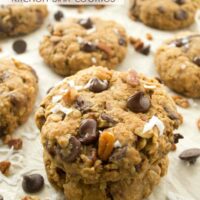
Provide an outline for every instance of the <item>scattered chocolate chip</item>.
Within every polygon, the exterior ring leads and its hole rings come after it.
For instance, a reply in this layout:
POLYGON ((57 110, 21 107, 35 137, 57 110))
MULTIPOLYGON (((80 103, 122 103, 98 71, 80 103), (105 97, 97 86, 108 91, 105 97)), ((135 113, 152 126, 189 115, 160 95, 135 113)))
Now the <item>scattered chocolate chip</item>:
POLYGON ((186 11, 182 10, 179 10, 175 12, 174 15, 175 19, 180 20, 186 20, 188 17, 188 15, 186 11))
POLYGON ((174 0, 174 2, 180 5, 184 4, 185 2, 185 0, 174 0))
POLYGON ((193 60, 194 63, 200 67, 200 57, 195 57, 193 60))
POLYGON ((55 20, 57 21, 61 21, 61 20, 64 16, 63 12, 61 11, 57 11, 54 16, 55 20))
POLYGON ((157 9, 161 14, 165 13, 166 10, 165 9, 163 6, 159 6, 158 8, 157 6, 157 9))
POLYGON ((137 113, 142 112, 143 112, 143 113, 148 111, 151 105, 150 99, 146 94, 145 96, 144 92, 138 92, 132 96, 128 98, 127 105, 128 108, 132 111, 137 113))
POLYGON ((186 161, 187 161, 191 164, 194 164, 200 155, 200 148, 190 148, 192 149, 188 149, 182 152, 179 156, 180 159, 186 161))
POLYGON ((69 140, 69 143, 67 148, 65 149, 58 148, 57 150, 63 160, 69 163, 74 162, 79 155, 81 150, 81 144, 80 142, 76 137, 72 136, 71 137, 69 140))
POLYGON ((80 25, 86 29, 91 29, 93 27, 93 23, 91 19, 89 18, 85 18, 87 19, 80 19, 78 22, 80 25))
POLYGON ((80 126, 79 131, 80 139, 79 139, 81 143, 86 145, 90 144, 94 142, 98 139, 97 124, 96 120, 92 119, 86 119, 82 121, 80 126))
POLYGON ((127 41, 124 39, 126 38, 120 37, 118 41, 119 45, 124 46, 128 45, 127 44, 127 41))
POLYGON ((107 89, 108 89, 108 87, 109 85, 107 80, 101 80, 97 78, 94 78, 90 80, 89 89, 91 91, 95 93, 98 93, 103 91, 107 89))
POLYGON ((23 177, 22 186, 23 190, 27 193, 35 193, 41 191, 44 185, 44 178, 39 174, 33 174, 31 175, 26 175, 23 177))
POLYGON ((115 161, 121 160, 124 156, 125 157, 127 151, 127 147, 122 147, 120 148, 116 148, 112 154, 109 159, 110 162, 115 161))
POLYGON ((179 141, 179 140, 184 138, 181 134, 177 133, 175 133, 174 136, 174 142, 176 145, 179 141))
POLYGON ((113 124, 117 122, 109 115, 105 113, 102 113, 101 116, 101 118, 109 123, 112 123, 113 124))
POLYGON ((140 50, 138 51, 144 55, 149 55, 151 46, 149 45, 148 45, 144 47, 140 50))
POLYGON ((25 41, 23 40, 16 40, 13 44, 13 49, 17 54, 21 54, 25 52, 27 47, 27 45, 25 41))
POLYGON ((91 109, 92 104, 89 102, 85 100, 81 97, 80 96, 78 97, 77 98, 75 102, 75 105, 74 105, 76 109, 77 109, 82 113, 84 114, 85 113, 89 112, 91 109))
POLYGON ((97 46, 90 42, 84 42, 81 46, 81 50, 87 52, 91 52, 96 51, 97 48, 95 47, 97 46))

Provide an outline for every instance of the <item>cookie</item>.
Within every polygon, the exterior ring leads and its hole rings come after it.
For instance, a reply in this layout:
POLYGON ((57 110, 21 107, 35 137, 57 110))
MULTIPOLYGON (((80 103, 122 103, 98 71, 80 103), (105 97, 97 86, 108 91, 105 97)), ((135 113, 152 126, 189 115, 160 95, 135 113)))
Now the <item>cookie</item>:
POLYGON ((49 94, 45 97, 36 113, 36 123, 41 132, 42 143, 44 148, 44 161, 49 179, 56 187, 64 190, 65 195, 67 200, 107 200, 111 199, 116 200, 140 200, 148 196, 159 182, 161 177, 165 175, 167 171, 168 162, 167 155, 174 143, 173 130, 179 126, 180 122, 180 117, 176 110, 173 100, 165 93, 161 84, 157 80, 148 78, 143 75, 138 75, 135 71, 123 72, 119 72, 102 67, 92 67, 81 71, 70 77, 66 78, 51 90, 49 94))
POLYGON ((27 119, 33 108, 37 92, 37 84, 38 80, 35 71, 30 67, 14 59, 1 59, 0 62, 0 137, 7 135, 5 134, 10 134, 20 125, 24 123, 27 119))
POLYGON ((132 6, 130 10, 130 15, 137 19, 141 20, 143 23, 151 27, 164 30, 175 30, 183 28, 188 26, 194 23, 195 19, 195 15, 197 10, 200 6, 200 2, 193 0, 165 0, 163 4, 163 0, 132 0, 132 6))
POLYGON ((48 13, 46 5, 32 5, 28 6, 18 5, 9 5, 5 6, 0 6, 0 38, 9 37, 27 34, 39 28, 42 24, 48 13))
POLYGON ((40 48, 40 53, 46 63, 58 74, 66 76, 71 75, 82 69, 87 68, 94 65, 100 65, 105 67, 112 68, 116 67, 124 58, 126 54, 127 48, 127 37, 124 28, 120 25, 113 21, 108 21, 98 18, 77 19, 73 18, 74 19, 68 19, 62 22, 57 23, 53 26, 51 30, 50 35, 46 36, 41 43, 40 48))
POLYGON ((155 58, 155 63, 160 77, 166 85, 177 92, 189 97, 200 98, 200 54, 199 56, 200 49, 199 45, 200 39, 200 34, 192 33, 184 33, 172 39, 165 42, 157 51, 155 58))

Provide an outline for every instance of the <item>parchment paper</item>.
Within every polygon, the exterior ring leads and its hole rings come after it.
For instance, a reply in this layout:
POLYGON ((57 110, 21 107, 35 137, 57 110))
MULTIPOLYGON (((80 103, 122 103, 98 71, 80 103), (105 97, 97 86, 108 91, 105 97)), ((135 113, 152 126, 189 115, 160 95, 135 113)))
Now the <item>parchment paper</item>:
MULTIPOLYGON (((44 25, 37 31, 27 36, 21 37, 27 42, 28 46, 27 52, 17 56, 12 49, 12 43, 17 38, 0 41, 0 46, 4 51, 0 53, 0 57, 12 56, 32 66, 36 71, 39 77, 39 85, 40 89, 34 111, 35 111, 38 106, 41 99, 45 96, 48 89, 62 79, 47 67, 44 63, 38 52, 39 43, 47 32, 47 25, 54 22, 53 14, 58 10, 62 10, 66 18, 71 17, 99 16, 106 19, 113 19, 125 26, 129 35, 141 38, 151 45, 151 54, 148 56, 144 56, 134 51, 133 47, 129 45, 129 50, 126 58, 122 64, 116 69, 122 71, 132 68, 149 76, 153 77, 157 75, 153 60, 155 51, 164 39, 174 35, 177 32, 167 32, 155 30, 148 27, 139 22, 132 21, 128 16, 128 5, 118 6, 108 6, 100 10, 93 8, 86 8, 80 15, 75 8, 68 8, 50 5, 49 8, 50 14, 44 25), (150 42, 146 40, 146 33, 151 33, 153 36, 153 41, 150 42)), ((185 136, 179 143, 175 152, 170 153, 170 164, 168 174, 155 189, 148 200, 200 200, 200 159, 194 166, 189 166, 185 163, 179 160, 178 156, 180 152, 188 148, 196 147, 200 147, 200 132, 197 127, 196 122, 200 115, 200 101, 190 99, 191 107, 187 109, 178 108, 179 112, 184 116, 184 124, 176 131, 185 136)), ((33 113, 26 124, 18 128, 14 136, 23 137, 23 149, 17 152, 13 152, 8 148, 0 143, 0 161, 7 159, 12 162, 12 166, 11 171, 12 175, 6 179, 0 175, 0 192, 4 197, 5 200, 20 200, 25 194, 22 189, 21 184, 23 174, 40 173, 45 177, 45 189, 37 195, 43 200, 62 200, 63 196, 53 189, 47 180, 42 159, 42 147, 40 141, 39 132, 34 124, 34 112, 33 113)), ((197 14, 196 24, 186 30, 198 31, 200 21, 197 14)))

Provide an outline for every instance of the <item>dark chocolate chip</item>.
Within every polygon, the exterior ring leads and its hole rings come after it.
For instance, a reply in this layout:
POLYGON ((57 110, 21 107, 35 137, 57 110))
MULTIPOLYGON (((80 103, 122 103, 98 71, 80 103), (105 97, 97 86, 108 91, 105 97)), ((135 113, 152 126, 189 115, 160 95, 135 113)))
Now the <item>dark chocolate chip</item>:
POLYGON ((185 0, 173 0, 174 2, 180 5, 184 4, 185 2, 185 0))
POLYGON ((140 164, 136 165, 135 164, 135 168, 136 172, 140 172, 142 165, 140 164))
POLYGON ((91 52, 96 51, 97 48, 95 47, 97 46, 90 42, 84 42, 81 46, 81 50, 87 52, 91 52))
POLYGON ((0 196, 0 200, 4 200, 3 196, 1 194, 0 196))
POLYGON ((146 94, 145 96, 144 92, 138 92, 132 96, 128 98, 127 105, 128 108, 132 111, 137 113, 141 112, 143 113, 148 111, 151 105, 150 99, 146 94))
POLYGON ((122 158, 126 156, 127 148, 128 147, 122 147, 120 148, 116 148, 112 154, 109 159, 110 162, 115 161, 121 160, 122 158))
POLYGON ((119 45, 124 46, 128 45, 127 44, 127 41, 124 39, 126 38, 120 37, 118 41, 119 45))
POLYGON ((139 52, 143 54, 144 55, 149 55, 151 46, 149 45, 147 46, 146 46, 139 50, 139 52))
POLYGON ((65 179, 66 175, 65 171, 62 169, 58 167, 56 167, 56 171, 60 178, 65 179))
POLYGON ((184 44, 185 46, 185 44, 182 39, 178 39, 173 42, 174 43, 176 47, 182 47, 184 44))
POLYGON ((76 99, 75 104, 76 105, 74 105, 76 109, 77 109, 82 113, 84 114, 85 113, 89 112, 91 109, 92 104, 89 102, 85 100, 81 97, 80 96, 76 99))
POLYGON ((79 131, 80 139, 79 139, 81 143, 86 145, 94 143, 98 138, 97 125, 97 124, 96 120, 92 119, 86 119, 82 121, 80 126, 79 131))
POLYGON ((179 156, 180 159, 188 162, 191 164, 194 164, 200 155, 200 148, 190 148, 192 149, 188 149, 182 152, 179 156))
POLYGON ((193 60, 194 63, 200 67, 200 57, 195 57, 193 60))
POLYGON ((107 89, 108 89, 109 84, 107 80, 101 80, 97 78, 94 78, 90 80, 89 89, 91 91, 95 93, 98 93, 103 91, 107 89))
POLYGON ((78 22, 80 25, 86 29, 91 29, 93 27, 93 23, 91 19, 89 18, 85 18, 87 19, 80 19, 78 22))
POLYGON ((25 52, 27 47, 27 45, 25 41, 23 40, 16 40, 13 44, 13 49, 17 54, 21 54, 25 52))
POLYGON ((26 175, 23 177, 22 186, 23 190, 27 193, 35 193, 41 191, 44 186, 44 178, 39 174, 33 174, 31 175, 26 175))
POLYGON ((157 6, 157 9, 161 14, 165 13, 166 10, 165 9, 163 6, 159 6, 158 8, 157 6))
POLYGON ((179 141, 179 140, 184 138, 181 134, 177 133, 175 133, 174 136, 174 142, 176 145, 179 141))
POLYGON ((68 143, 67 149, 64 149, 58 148, 58 150, 57 150, 59 154, 60 154, 62 159, 67 162, 70 163, 75 161, 79 155, 81 150, 81 144, 80 142, 76 137, 72 136, 71 137, 69 140, 69 145, 68 143))
POLYGON ((175 12, 174 15, 175 19, 179 20, 183 21, 181 20, 186 20, 188 17, 188 15, 186 11, 182 10, 179 10, 175 12))
POLYGON ((105 113, 102 113, 101 116, 101 118, 109 123, 116 123, 116 121, 109 115, 105 113))
POLYGON ((57 21, 61 21, 61 20, 64 16, 63 12, 61 11, 57 11, 54 15, 55 20, 57 21))

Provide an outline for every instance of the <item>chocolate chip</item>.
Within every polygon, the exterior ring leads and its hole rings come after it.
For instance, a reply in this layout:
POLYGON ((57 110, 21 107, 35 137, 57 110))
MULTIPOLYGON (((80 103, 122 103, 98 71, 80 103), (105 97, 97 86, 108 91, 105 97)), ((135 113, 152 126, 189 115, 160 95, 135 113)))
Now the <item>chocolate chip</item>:
POLYGON ((179 10, 175 12, 174 15, 175 19, 179 20, 183 21, 181 20, 186 20, 188 17, 188 15, 186 11, 182 10, 179 10))
POLYGON ((3 196, 1 194, 0 196, 0 200, 4 200, 3 196))
POLYGON ((91 91, 95 93, 98 93, 103 91, 107 89, 108 89, 109 84, 107 80, 101 80, 97 78, 94 78, 90 80, 89 89, 91 91))
POLYGON ((79 139, 81 143, 86 145, 90 144, 94 142, 98 139, 97 124, 96 120, 92 119, 86 119, 82 121, 80 126, 79 131, 80 139, 79 139))
POLYGON ((178 39, 173 42, 174 43, 176 47, 182 47, 184 44, 185 46, 185 44, 182 39, 178 39))
POLYGON ((95 47, 97 46, 90 42, 84 42, 81 46, 81 50, 87 52, 91 52, 96 51, 97 48, 95 47))
POLYGON ((34 174, 30 175, 26 175, 23 177, 22 186, 23 190, 27 193, 34 193, 38 192, 43 188, 44 184, 44 178, 39 174, 34 174))
POLYGON ((187 161, 191 164, 194 164, 200 155, 200 148, 190 148, 192 149, 188 149, 182 152, 179 156, 180 159, 186 161, 187 161))
POLYGON ((174 0, 174 2, 180 5, 184 4, 185 2, 185 0, 174 0))
POLYGON ((150 99, 146 94, 145 96, 144 92, 138 92, 132 96, 128 98, 127 105, 128 108, 132 111, 137 113, 142 112, 143 112, 143 113, 148 111, 151 105, 150 99))
POLYGON ((70 140, 69 138, 69 143, 67 149, 64 149, 58 148, 57 151, 61 156, 62 159, 67 162, 70 163, 75 161, 79 155, 81 150, 81 144, 79 140, 77 138, 73 136, 71 136, 70 140))
POLYGON ((184 138, 181 134, 177 133, 175 133, 174 136, 174 142, 176 145, 179 141, 179 140, 184 138))
POLYGON ((195 57, 193 60, 194 63, 200 67, 200 57, 195 57))
POLYGON ((128 45, 127 44, 127 40, 126 42, 125 38, 121 37, 121 39, 120 37, 118 41, 119 45, 124 46, 128 45))
POLYGON ((169 108, 165 106, 164 105, 164 109, 167 113, 168 117, 172 120, 179 120, 180 118, 180 117, 177 112, 175 112, 169 108))
POLYGON ((13 49, 17 54, 21 54, 25 52, 27 47, 27 45, 25 41, 23 40, 16 40, 13 44, 13 49))
POLYGON ((93 23, 91 19, 89 18, 85 18, 87 19, 80 19, 78 22, 80 25, 86 29, 91 29, 93 27, 93 23))
POLYGON ((149 45, 144 47, 143 47, 139 52, 143 54, 144 55, 149 55, 151 46, 149 45))
POLYGON ((55 20, 57 21, 61 21, 61 20, 64 16, 63 12, 61 11, 57 11, 54 15, 55 20))
POLYGON ((58 167, 56 167, 56 171, 60 178, 62 178, 62 179, 66 177, 66 174, 64 170, 58 167))
POLYGON ((111 156, 110 156, 109 160, 110 162, 115 161, 121 160, 124 156, 125 157, 127 151, 127 147, 123 147, 115 149, 111 156))
POLYGON ((82 113, 84 114, 85 113, 89 112, 91 109, 92 104, 89 102, 85 100, 81 97, 80 96, 78 97, 77 98, 75 102, 75 105, 74 105, 76 109, 77 109, 82 113))

